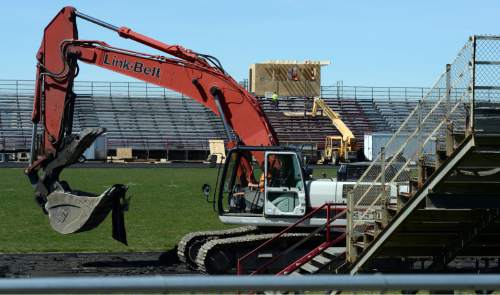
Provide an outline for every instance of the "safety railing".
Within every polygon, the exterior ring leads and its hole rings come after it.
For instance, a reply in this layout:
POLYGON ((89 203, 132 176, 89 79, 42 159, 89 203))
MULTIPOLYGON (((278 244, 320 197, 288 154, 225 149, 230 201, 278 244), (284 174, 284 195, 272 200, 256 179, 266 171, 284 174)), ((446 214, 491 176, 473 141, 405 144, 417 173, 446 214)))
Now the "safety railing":
MULTIPOLYGON (((100 81, 74 81, 74 89, 75 93, 82 95, 100 97, 98 96, 117 97, 146 97, 150 98, 155 97, 181 97, 182 95, 174 91, 161 87, 147 83, 141 82, 122 82, 100 81)), ((4 95, 21 96, 33 96, 35 80, 10 80, 0 79, 0 94, 4 95)))
MULTIPOLYGON (((427 156, 424 151, 429 150, 428 146, 443 138, 448 130, 456 133, 467 132, 471 127, 473 111, 474 64, 475 43, 473 38, 466 43, 452 63, 446 66, 446 70, 413 110, 395 133, 389 140, 383 149, 385 151, 392 151, 392 154, 385 155, 387 159, 380 153, 354 186, 348 195, 348 226, 347 249, 350 251, 356 238, 369 227, 373 225, 373 218, 378 210, 387 205, 387 189, 380 190, 380 182, 385 188, 385 183, 402 182, 408 183, 415 174, 415 164, 420 161, 424 161, 427 156), (379 170, 380 162, 384 162, 384 167, 391 169, 379 170), (405 135, 406 139, 402 144, 397 138, 405 135), (412 153, 405 153, 406 148, 414 148, 412 153), (416 143, 416 150, 414 145, 409 147, 409 143, 416 143)), ((348 255, 349 258, 355 255, 348 255)))
POLYGON ((252 257, 254 257, 261 251, 265 250, 267 246, 271 245, 285 234, 289 233, 307 220, 309 220, 322 211, 326 209, 326 216, 325 223, 321 226, 317 227, 314 231, 310 232, 307 236, 286 249, 286 250, 275 256, 250 273, 250 275, 253 275, 262 273, 272 265, 277 262, 282 258, 285 257, 301 245, 313 237, 325 231, 325 241, 328 245, 336 243, 341 240, 337 237, 332 240, 331 233, 331 226, 332 222, 345 215, 345 209, 334 215, 332 215, 332 209, 334 213, 338 205, 330 203, 326 203, 321 206, 316 208, 271 238, 263 243, 259 246, 238 259, 237 262, 237 275, 243 275, 245 271, 244 268, 244 262, 252 257))
POLYGON ((326 98, 346 98, 358 100, 366 100, 411 101, 419 101, 430 89, 426 87, 379 87, 357 86, 345 86, 342 84, 337 85, 329 85, 321 87, 321 97, 326 98))
MULTIPOLYGON (((344 240, 347 234, 344 232, 334 239, 328 239, 317 247, 313 249, 305 255, 300 258, 276 274, 279 275, 286 275, 291 273, 310 261, 315 257, 321 253, 326 249, 344 240)), ((346 211, 342 211, 343 215, 345 215, 346 211)))
MULTIPOLYGON (((328 98, 346 98, 358 100, 363 100, 416 101, 421 99, 429 90, 429 88, 423 87, 382 87, 360 86, 351 86, 340 84, 336 85, 327 85, 321 86, 321 97, 328 98)), ((126 82, 114 81, 74 81, 74 89, 77 94, 90 96, 127 97, 182 97, 182 94, 158 86, 143 82, 125 81, 126 82)), ((32 97, 34 93, 34 80, 16 80, 0 79, 0 94, 8 96, 27 96, 32 97)), ((244 87, 249 83, 245 80, 239 83, 244 87)), ((445 87, 441 90, 445 91, 445 87)))
POLYGON ((454 290, 463 290, 468 294, 475 290, 477 294, 490 294, 494 290, 500 290, 500 279, 498 274, 408 274, 404 275, 362 274, 357 276, 345 275, 325 275, 285 277, 267 276, 250 277, 246 276, 231 276, 227 275, 219 276, 190 275, 144 276, 100 276, 21 278, 0 278, 0 294, 96 294, 113 293, 134 294, 185 293, 196 294, 217 293, 256 292, 277 291, 290 292, 321 291, 330 293, 334 290, 345 291, 357 291, 375 293, 385 293, 389 290, 442 290, 448 290, 452 295, 454 290))

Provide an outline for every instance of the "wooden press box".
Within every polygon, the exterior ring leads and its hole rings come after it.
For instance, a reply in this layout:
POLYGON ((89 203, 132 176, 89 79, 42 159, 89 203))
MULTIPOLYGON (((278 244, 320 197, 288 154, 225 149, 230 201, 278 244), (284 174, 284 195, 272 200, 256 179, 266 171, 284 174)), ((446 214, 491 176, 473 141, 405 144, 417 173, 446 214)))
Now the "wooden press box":
POLYGON ((306 61, 302 62, 292 61, 282 61, 281 60, 252 64, 249 71, 249 78, 250 92, 253 92, 256 96, 263 97, 268 97, 275 92, 280 96, 312 97, 316 96, 320 96, 321 74, 321 66, 330 64, 330 61, 306 61))

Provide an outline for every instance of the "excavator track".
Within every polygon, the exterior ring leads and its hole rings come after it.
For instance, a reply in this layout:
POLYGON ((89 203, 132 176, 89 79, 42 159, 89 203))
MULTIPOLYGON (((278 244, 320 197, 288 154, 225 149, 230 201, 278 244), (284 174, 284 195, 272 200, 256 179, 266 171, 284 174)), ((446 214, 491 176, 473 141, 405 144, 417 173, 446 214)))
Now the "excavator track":
POLYGON ((196 260, 198 253, 199 249, 208 241, 215 239, 220 239, 229 238, 237 236, 248 235, 256 232, 258 227, 250 226, 244 226, 235 228, 223 230, 209 231, 192 232, 184 236, 179 242, 177 246, 177 252, 179 260, 185 263, 190 267, 197 270, 198 266, 196 260))
MULTIPOLYGON (((210 274, 219 274, 228 273, 235 270, 237 258, 241 257, 264 242, 276 236, 277 233, 264 233, 248 234, 234 237, 222 238, 218 238, 209 240, 202 245, 199 250, 195 261, 199 272, 210 274)), ((297 242, 311 234, 307 232, 300 233, 290 233, 284 234, 274 243, 281 245, 280 249, 267 250, 267 252, 271 251, 271 253, 265 253, 269 259, 281 251, 283 251, 291 244, 297 242)), ((257 256, 253 259, 248 259, 254 261, 258 258, 257 256)), ((252 269, 246 269, 247 272, 252 269)))

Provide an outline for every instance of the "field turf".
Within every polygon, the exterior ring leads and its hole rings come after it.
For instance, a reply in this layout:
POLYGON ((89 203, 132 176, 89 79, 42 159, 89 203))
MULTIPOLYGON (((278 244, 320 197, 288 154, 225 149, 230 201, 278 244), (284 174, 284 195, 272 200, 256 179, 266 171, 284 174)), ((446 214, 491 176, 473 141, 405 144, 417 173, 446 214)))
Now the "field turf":
MULTIPOLYGON (((62 236, 51 229, 47 218, 33 200, 33 190, 21 169, 3 168, 0 172, 0 253, 41 252, 87 252, 162 251, 173 248, 183 235, 190 232, 226 228, 217 218, 217 213, 212 210, 212 205, 206 202, 201 193, 202 184, 209 183, 214 187, 217 169, 201 168, 161 168, 157 169, 143 168, 104 168, 100 169, 88 168, 65 169, 61 178, 67 180, 74 189, 93 192, 99 194, 112 184, 121 183, 129 186, 128 195, 132 197, 129 211, 125 215, 129 246, 122 245, 111 238, 111 226, 110 217, 96 229, 88 232, 62 236)), ((317 169, 314 174, 319 178, 324 173, 332 177, 335 173, 334 169, 317 169)))

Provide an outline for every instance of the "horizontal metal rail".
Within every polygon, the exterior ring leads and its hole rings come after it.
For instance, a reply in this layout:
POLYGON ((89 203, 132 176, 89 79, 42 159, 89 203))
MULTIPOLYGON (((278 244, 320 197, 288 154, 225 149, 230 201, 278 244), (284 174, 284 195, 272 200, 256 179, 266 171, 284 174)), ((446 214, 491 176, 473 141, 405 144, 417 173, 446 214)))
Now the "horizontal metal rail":
MULTIPOLYGON (((328 98, 363 100, 418 101, 430 90, 426 87, 398 87, 346 86, 324 85, 321 88, 321 97, 328 98)), ((142 82, 132 81, 80 81, 75 81, 74 90, 80 96, 85 95, 94 96, 133 97, 147 97, 158 98, 176 96, 182 96, 182 94, 154 85, 142 82)), ((33 96, 35 80, 22 80, 0 79, 0 93, 3 95, 26 96, 33 96)), ((79 16, 83 17, 92 18, 78 12, 79 16)), ((443 93, 446 90, 442 89, 443 93)))
POLYGON ((0 279, 0 294, 24 293, 35 294, 48 294, 77 293, 81 294, 98 293, 124 293, 191 292, 205 292, 224 291, 241 292, 275 290, 288 291, 298 290, 302 291, 313 290, 419 290, 500 290, 500 275, 475 275, 453 274, 445 275, 433 274, 431 275, 324 275, 287 277, 265 276, 187 276, 138 276, 106 277, 61 277, 6 279, 0 279))

